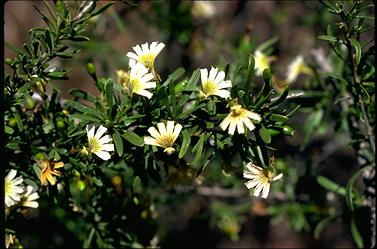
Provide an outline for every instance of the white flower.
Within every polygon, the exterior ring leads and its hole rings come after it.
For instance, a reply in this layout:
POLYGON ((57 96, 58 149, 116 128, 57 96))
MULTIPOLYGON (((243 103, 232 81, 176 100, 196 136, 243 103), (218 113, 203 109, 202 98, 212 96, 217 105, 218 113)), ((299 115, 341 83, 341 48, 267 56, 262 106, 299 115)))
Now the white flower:
POLYGON ((129 66, 132 67, 138 62, 142 63, 144 66, 151 70, 152 73, 154 73, 154 61, 157 56, 165 46, 163 43, 153 42, 152 42, 149 47, 148 43, 145 43, 141 45, 137 45, 133 47, 133 48, 136 53, 132 52, 128 52, 127 55, 130 58, 129 62, 129 66))
POLYGON ((174 126, 174 121, 167 121, 166 127, 164 123, 159 123, 157 124, 158 130, 154 127, 149 127, 148 131, 152 137, 148 136, 149 137, 144 137, 144 140, 145 144, 153 145, 165 148, 164 152, 165 152, 169 155, 176 150, 172 147, 176 139, 177 139, 182 128, 182 125, 178 123, 174 126))
POLYGON ((254 53, 255 65, 255 70, 256 70, 255 74, 258 76, 262 76, 263 74, 263 70, 267 68, 270 68, 270 61, 274 60, 273 59, 273 57, 267 56, 260 51, 258 50, 257 49, 254 53))
POLYGON ((6 233, 5 236, 5 248, 9 248, 10 246, 10 245, 14 244, 14 243, 16 240, 16 236, 12 234, 6 233))
POLYGON ((251 131, 255 129, 255 125, 252 123, 250 119, 257 121, 261 121, 261 116, 258 114, 250 111, 241 107, 241 105, 234 105, 231 107, 231 111, 227 117, 220 123, 220 127, 225 131, 229 125, 229 129, 228 133, 232 135, 234 134, 236 127, 239 134, 243 134, 245 132, 244 125, 251 131))
POLYGON ((26 191, 21 198, 21 200, 20 202, 22 206, 34 208, 38 208, 39 205, 37 201, 34 201, 39 198, 39 196, 37 192, 33 192, 33 187, 29 185, 26 187, 26 191))
POLYGON ((201 17, 208 18, 212 16, 216 13, 216 11, 215 7, 212 2, 208 1, 194 1, 193 4, 191 11, 192 15, 195 17, 199 18, 201 17))
POLYGON ((21 198, 21 195, 24 191, 24 187, 20 184, 22 184, 23 180, 22 176, 17 177, 15 178, 17 171, 13 169, 9 171, 9 172, 5 178, 4 184, 5 198, 5 203, 6 207, 10 207, 14 205, 18 202, 19 202, 21 198))
POLYGON ((221 71, 219 71, 219 73, 217 68, 211 67, 211 69, 208 76, 208 70, 206 69, 202 69, 200 70, 201 74, 202 88, 201 95, 203 95, 205 99, 206 98, 211 95, 216 95, 223 98, 228 98, 230 94, 231 93, 227 90, 221 90, 224 88, 231 87, 231 81, 229 80, 224 81, 225 76, 225 72, 221 71))
POLYGON ((299 55, 288 65, 288 70, 286 76, 286 82, 289 83, 290 83, 296 80, 299 74, 302 73, 311 74, 311 69, 307 66, 305 64, 303 58, 303 56, 299 55))
POLYGON ((113 139, 108 135, 102 136, 107 130, 107 128, 101 125, 98 129, 96 133, 95 132, 95 127, 92 125, 87 125, 86 128, 88 140, 88 148, 84 147, 83 148, 82 152, 85 154, 89 154, 93 153, 95 154, 102 159, 106 161, 106 160, 110 159, 111 156, 109 152, 114 150, 114 144, 110 143, 113 139))
POLYGON ((118 79, 119 82, 124 88, 127 91, 128 95, 132 97, 133 93, 144 96, 150 99, 154 95, 145 89, 156 88, 156 82, 150 81, 154 78, 153 74, 149 73, 147 68, 141 63, 137 63, 132 66, 129 74, 121 70, 117 71, 118 79))
POLYGON ((270 184, 271 182, 282 178, 282 174, 276 175, 278 176, 273 177, 273 172, 267 169, 264 169, 255 165, 250 162, 246 165, 246 169, 244 169, 243 173, 243 177, 250 180, 245 183, 246 187, 250 189, 254 188, 254 192, 253 195, 255 196, 259 196, 262 191, 262 198, 267 198, 270 188, 270 184))

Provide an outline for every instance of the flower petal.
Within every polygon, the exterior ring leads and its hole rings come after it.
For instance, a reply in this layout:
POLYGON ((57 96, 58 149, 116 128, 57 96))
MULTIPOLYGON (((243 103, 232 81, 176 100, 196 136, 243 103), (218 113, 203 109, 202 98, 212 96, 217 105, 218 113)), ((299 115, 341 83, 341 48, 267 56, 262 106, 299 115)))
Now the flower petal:
POLYGON ((208 71, 205 67, 205 69, 200 69, 201 76, 201 80, 202 84, 206 83, 208 79, 207 77, 208 75, 208 71))
POLYGON ((217 85, 218 89, 221 89, 231 87, 232 85, 230 80, 226 80, 228 81, 223 81, 217 85))
POLYGON ((237 123, 237 129, 239 134, 243 134, 245 132, 244 128, 243 123, 244 122, 240 121, 238 122, 237 123))
POLYGON ((16 176, 17 172, 17 170, 11 169, 5 178, 5 179, 10 181, 11 180, 16 176))
POLYGON ((231 122, 230 123, 228 133, 232 135, 234 134, 236 127, 237 123, 233 121, 231 122))
POLYGON ((94 125, 87 125, 86 128, 88 140, 94 137, 94 133, 95 129, 94 125))
POLYGON ((262 197, 261 195, 262 198, 267 198, 269 193, 270 188, 270 184, 268 183, 267 182, 264 186, 262 193, 262 197))
POLYGON ((229 98, 230 94, 230 92, 226 90, 217 90, 219 91, 215 91, 217 92, 214 94, 218 96, 227 99, 225 98, 229 98))
POLYGON ((102 151, 114 151, 114 144, 103 144, 101 148, 102 151))
POLYGON ((213 83, 216 83, 220 89, 220 87, 219 85, 221 84, 225 77, 225 72, 221 71, 217 74, 217 75, 213 81, 215 82, 213 83))
POLYGON ((110 142, 111 140, 112 142, 112 139, 110 135, 106 135, 104 136, 98 140, 101 144, 105 144, 110 142))
POLYGON ((230 120, 230 115, 228 115, 220 124, 220 128, 225 131, 230 123, 231 119, 230 120))
POLYGON ((149 99, 154 95, 146 90, 142 89, 142 90, 135 92, 136 93, 143 96, 148 98, 149 99))
POLYGON ((153 138, 158 139, 162 136, 160 134, 155 127, 151 127, 147 129, 149 130, 148 131, 153 138))
POLYGON ((95 135, 95 138, 99 140, 102 136, 107 130, 107 128, 101 125, 100 126, 97 131, 95 135))
POLYGON ((95 152, 96 155, 102 159, 106 161, 110 159, 111 157, 110 153, 109 153, 105 151, 101 151, 99 152, 95 152))
POLYGON ((144 137, 144 143, 149 145, 153 145, 162 147, 160 143, 157 142, 157 140, 151 137, 144 137))
POLYGON ((173 133, 174 129, 174 121, 167 121, 166 130, 167 133, 173 133))
POLYGON ((211 67, 211 69, 209 73, 208 80, 213 81, 214 83, 216 75, 218 70, 217 68, 211 67))
POLYGON ((179 134, 182 129, 183 128, 181 124, 177 123, 174 130, 173 135, 175 141, 179 135, 179 134))
POLYGON ((163 135, 167 132, 166 131, 165 124, 163 123, 158 123, 157 126, 160 134, 163 135))

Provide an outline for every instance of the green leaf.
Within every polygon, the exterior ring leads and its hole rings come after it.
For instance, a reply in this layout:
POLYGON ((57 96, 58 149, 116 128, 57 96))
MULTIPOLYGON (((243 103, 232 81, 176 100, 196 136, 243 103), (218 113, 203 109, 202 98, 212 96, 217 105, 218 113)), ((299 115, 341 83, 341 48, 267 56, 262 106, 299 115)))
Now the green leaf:
POLYGON ((355 222, 355 220, 353 216, 352 215, 351 222, 351 232, 353 239, 355 242, 358 248, 364 248, 364 242, 362 237, 359 231, 355 222))
POLYGON ((89 121, 91 122, 100 123, 102 120, 96 117, 89 116, 88 114, 70 114, 69 116, 72 118, 76 118, 81 120, 84 121, 89 121))
POLYGON ((87 37, 85 36, 76 35, 78 36, 71 37, 70 40, 80 42, 84 41, 88 41, 91 40, 87 37))
POLYGON ((327 217, 320 221, 316 226, 314 230, 314 236, 317 241, 320 237, 320 235, 324 228, 334 220, 335 220, 341 216, 342 215, 338 213, 327 217))
POLYGON ((346 196, 346 202, 349 207, 350 207, 351 211, 355 210, 354 209, 353 204, 353 187, 354 183, 361 174, 368 166, 367 166, 360 169, 351 177, 346 186, 346 193, 345 198, 346 196))
POLYGON ((260 130, 259 128, 259 134, 264 142, 267 144, 269 144, 271 141, 271 137, 267 130, 264 126, 261 126, 260 130))
POLYGON ((278 122, 284 122, 286 121, 290 119, 286 116, 278 114, 272 114, 270 119, 273 121, 278 122))
POLYGON ((169 105, 173 118, 176 116, 176 104, 175 87, 173 80, 169 81, 169 105))
POLYGON ((14 131, 13 128, 9 127, 10 126, 5 125, 5 133, 9 134, 13 134, 14 131))
POLYGON ((182 133, 183 137, 183 141, 181 146, 179 154, 179 158, 183 158, 186 153, 191 141, 191 135, 187 130, 183 130, 182 133))
POLYGON ((66 71, 54 71, 56 72, 51 72, 47 73, 47 77, 51 78, 52 79, 64 80, 68 80, 69 79, 68 75, 66 71))
POLYGON ((39 177, 40 179, 41 170, 38 164, 36 163, 33 164, 33 169, 38 179, 39 177))
POLYGON ((68 103, 67 104, 80 112, 84 114, 89 115, 95 118, 102 120, 103 118, 99 113, 92 109, 75 101, 70 100, 66 102, 68 103))
POLYGON ((103 184, 102 180, 96 177, 92 177, 92 179, 95 185, 99 186, 99 187, 103 186, 103 184))
POLYGON ((113 3, 111 2, 109 3, 108 3, 105 5, 97 9, 91 13, 90 17, 93 17, 103 12, 110 7, 113 3))
POLYGON ((17 54, 24 54, 24 52, 20 49, 7 42, 4 42, 4 46, 10 49, 17 54))
POLYGON ((361 56, 361 46, 359 42, 355 39, 351 38, 350 40, 353 47, 354 47, 355 51, 355 56, 356 64, 357 66, 360 62, 361 56))
POLYGON ((118 131, 115 131, 113 135, 113 138, 115 146, 119 156, 122 156, 123 152, 123 142, 121 137, 118 131))
POLYGON ((113 86, 113 82, 111 81, 107 81, 105 84, 105 91, 107 103, 109 107, 112 107, 114 104, 114 96, 113 91, 114 93, 113 86))
POLYGON ((264 42, 255 49, 256 50, 258 50, 262 52, 262 51, 271 46, 279 40, 279 37, 275 36, 277 37, 274 37, 264 42))
POLYGON ((338 184, 323 176, 317 176, 317 178, 316 179, 319 185, 328 190, 344 196, 346 193, 346 192, 345 188, 338 185, 338 184))
POLYGON ((20 131, 22 131, 24 127, 22 123, 22 121, 19 113, 18 110, 17 110, 14 115, 16 119, 19 130, 20 131))
POLYGON ((305 137, 303 142, 301 146, 301 149, 305 148, 304 147, 308 142, 313 133, 314 133, 319 126, 322 120, 324 113, 325 112, 321 109, 314 111, 308 116, 306 121, 304 125, 305 137))
POLYGON ((52 50, 54 47, 53 40, 51 36, 51 34, 49 30, 50 29, 46 29, 43 38, 44 36, 44 39, 47 44, 49 49, 52 50))
POLYGON ((144 140, 139 136, 133 132, 132 131, 128 131, 126 130, 122 136, 123 137, 129 142, 137 146, 143 146, 144 144, 144 140))
POLYGON ((136 176, 133 181, 132 184, 133 191, 136 193, 142 193, 143 186, 142 185, 141 179, 137 176, 136 176))
POLYGON ((287 87, 284 91, 279 97, 276 101, 272 102, 269 106, 269 108, 276 107, 277 107, 287 98, 289 91, 289 90, 287 87))
POLYGON ((200 136, 200 138, 194 147, 193 146, 192 152, 195 153, 195 157, 193 161, 188 164, 192 165, 196 163, 199 161, 202 155, 203 148, 206 137, 207 137, 206 134, 202 133, 200 136))
POLYGON ((83 248, 90 248, 91 246, 92 240, 95 233, 95 229, 93 226, 87 238, 84 242, 83 244, 83 248))
POLYGON ((83 91, 79 89, 70 89, 69 92, 69 94, 75 97, 81 98, 87 100, 91 102, 94 102, 96 99, 97 98, 93 95, 85 91, 83 91))
POLYGON ((337 42, 338 40, 339 39, 333 36, 327 35, 321 35, 317 37, 322 40, 326 40, 332 42, 337 42))
POLYGON ((206 106, 206 104, 204 103, 199 104, 201 105, 197 105, 197 106, 190 109, 182 113, 177 116, 177 119, 183 119, 187 117, 185 116, 187 116, 193 112, 201 108, 206 106))
POLYGON ((186 91, 193 91, 197 89, 196 85, 200 77, 200 69, 196 69, 193 73, 191 77, 187 83, 186 87, 185 88, 186 91))
POLYGON ((175 81, 179 78, 185 73, 185 69, 181 67, 177 69, 173 72, 173 73, 169 75, 169 79, 170 78, 174 81, 175 81))

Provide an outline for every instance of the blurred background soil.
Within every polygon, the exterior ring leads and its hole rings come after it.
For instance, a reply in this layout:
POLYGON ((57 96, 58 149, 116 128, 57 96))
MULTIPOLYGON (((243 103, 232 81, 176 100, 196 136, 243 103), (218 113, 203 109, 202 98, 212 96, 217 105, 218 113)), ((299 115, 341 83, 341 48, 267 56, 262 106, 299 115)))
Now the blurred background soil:
MULTIPOLYGON (((234 44, 242 35, 249 33, 256 36, 256 43, 259 44, 275 36, 279 37, 279 41, 274 45, 274 54, 279 57, 275 64, 277 75, 283 78, 288 63, 301 53, 307 61, 313 60, 311 50, 322 46, 327 47, 316 37, 324 32, 321 22, 328 22, 332 19, 318 20, 320 5, 318 1, 213 1, 214 12, 209 16, 203 16, 193 20, 188 37, 183 36, 181 41, 172 39, 166 40, 166 35, 157 26, 145 22, 143 14, 138 14, 122 2, 116 2, 113 7, 104 13, 104 21, 95 23, 90 28, 95 30, 96 42, 90 47, 92 54, 88 57, 86 50, 70 61, 56 61, 57 66, 65 63, 71 70, 69 82, 57 83, 61 90, 63 98, 69 98, 67 90, 77 88, 96 94, 95 86, 86 71, 85 64, 91 60, 104 66, 96 68, 101 77, 116 77, 115 72, 120 67, 127 67, 127 60, 125 54, 137 44, 154 41, 163 41, 167 45, 158 58, 158 66, 162 71, 170 72, 183 65, 188 75, 198 67, 209 67, 216 64, 221 56, 226 61, 232 60, 233 49, 230 44, 234 44), (106 48, 99 45, 108 44, 106 48)), ((280 247, 292 248, 297 247, 350 247, 354 245, 349 235, 348 226, 340 221, 329 225, 322 234, 320 240, 315 240, 311 234, 295 232, 289 225, 287 219, 273 225, 269 223, 269 217, 250 211, 247 222, 242 225, 239 240, 233 241, 223 235, 209 229, 207 225, 193 214, 189 217, 182 217, 167 221, 172 227, 181 222, 181 218, 188 220, 184 227, 174 229, 165 245, 169 247, 194 247, 199 245, 219 248, 280 247)), ((34 27, 46 26, 39 15, 31 6, 32 1, 7 1, 4 8, 4 40, 20 48, 25 41, 29 41, 28 30, 34 27)), ((340 149, 323 158, 320 165, 327 176, 336 178, 337 182, 344 184, 355 169, 354 158, 351 149, 340 149)), ((309 159, 316 161, 326 153, 324 146, 332 139, 328 136, 318 137, 304 153, 298 156, 304 162, 309 159)), ((285 138, 280 142, 286 150, 282 154, 294 154, 304 136, 298 131, 294 138, 285 138)), ((139 8, 153 16, 151 1, 141 1, 139 8)), ((304 122, 305 115, 297 114, 291 122, 299 124, 304 122)), ((15 54, 9 49, 5 48, 5 57, 14 58, 15 54)), ((43 10, 45 5, 40 1, 32 2, 43 10)), ((297 82, 295 87, 299 87, 301 83, 297 82)), ((98 5, 106 3, 99 1, 98 5)))

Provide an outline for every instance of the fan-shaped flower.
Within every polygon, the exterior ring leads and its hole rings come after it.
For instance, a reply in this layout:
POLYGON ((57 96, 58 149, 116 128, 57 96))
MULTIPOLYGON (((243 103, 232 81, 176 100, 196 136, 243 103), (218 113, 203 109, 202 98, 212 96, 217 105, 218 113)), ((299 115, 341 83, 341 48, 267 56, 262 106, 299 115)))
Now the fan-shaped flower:
POLYGON ((152 137, 148 136, 149 137, 144 137, 144 140, 145 144, 153 145, 161 147, 165 149, 164 152, 165 152, 169 155, 175 151, 176 150, 172 147, 176 139, 177 139, 182 128, 182 125, 178 123, 174 126, 174 121, 167 121, 166 127, 164 123, 159 123, 157 124, 158 130, 154 127, 149 127, 148 131, 152 137))
POLYGON ((132 97, 134 93, 135 94, 141 95, 146 97, 151 98, 153 94, 144 89, 156 88, 156 82, 150 81, 154 78, 153 74, 149 73, 147 68, 141 63, 137 63, 132 66, 129 73, 122 70, 117 71, 118 78, 118 82, 122 85, 128 94, 128 95, 132 97))
POLYGON ((232 85, 230 80, 226 80, 224 81, 225 76, 225 72, 221 71, 217 71, 219 69, 212 67, 208 75, 208 69, 202 69, 200 70, 201 74, 202 90, 200 94, 205 98, 206 98, 211 95, 216 95, 223 98, 228 98, 230 94, 229 90, 224 90, 224 88, 231 87, 232 85))
POLYGON ((20 202, 22 206, 34 208, 38 208, 39 205, 37 201, 34 201, 39 198, 39 196, 37 192, 33 192, 33 187, 29 185, 28 185, 25 192, 21 198, 21 200, 20 202))
POLYGON ((268 56, 258 50, 257 49, 254 53, 255 65, 255 74, 258 76, 262 76, 263 74, 263 70, 267 68, 270 68, 270 62, 274 60, 276 58, 272 56, 268 56))
POLYGON ((24 191, 24 187, 22 186, 23 180, 22 176, 20 176, 16 177, 17 171, 13 169, 9 171, 9 172, 5 178, 4 183, 5 199, 5 203, 6 207, 10 207, 14 205, 21 200, 21 195, 24 191))
POLYGON ((246 187, 250 189, 254 188, 254 192, 253 195, 255 196, 259 196, 261 192, 262 193, 261 197, 266 199, 269 193, 270 187, 271 182, 282 178, 282 174, 275 176, 274 175, 273 171, 259 167, 250 162, 246 166, 246 167, 243 172, 243 177, 250 180, 245 183, 246 187))
POLYGON ((88 147, 83 147, 82 152, 83 153, 87 155, 93 153, 105 161, 111 158, 111 156, 109 152, 114 151, 114 144, 110 143, 113 139, 108 135, 103 135, 107 130, 107 128, 101 125, 98 129, 96 133, 95 132, 95 127, 92 125, 87 125, 86 128, 88 140, 88 147))
POLYGON ((154 75, 155 71, 154 68, 154 63, 155 59, 164 47, 166 45, 162 44, 164 43, 152 42, 149 47, 148 43, 145 43, 141 45, 137 45, 133 47, 133 49, 136 53, 132 52, 128 52, 127 55, 130 59, 129 62, 129 66, 132 67, 138 62, 142 63, 142 64, 150 70, 154 75))
POLYGON ((48 182, 52 185, 55 185, 56 181, 56 180, 55 176, 59 176, 62 174, 56 169, 61 168, 65 165, 64 164, 63 162, 50 162, 50 161, 46 159, 41 159, 43 160, 39 161, 40 174, 40 178, 41 184, 45 186, 46 184, 47 186, 48 182))
POLYGON ((255 126, 251 120, 251 119, 255 121, 261 121, 261 116, 258 114, 248 110, 241 107, 241 105, 234 105, 231 107, 231 111, 227 117, 220 123, 220 127, 225 131, 229 125, 229 128, 228 133, 232 135, 233 135, 237 127, 237 130, 240 135, 241 134, 245 133, 244 124, 251 131, 255 129, 255 126))
POLYGON ((289 83, 295 81, 300 73, 303 73, 311 75, 312 74, 312 70, 304 63, 303 56, 299 55, 288 65, 288 70, 286 76, 286 82, 289 83))

